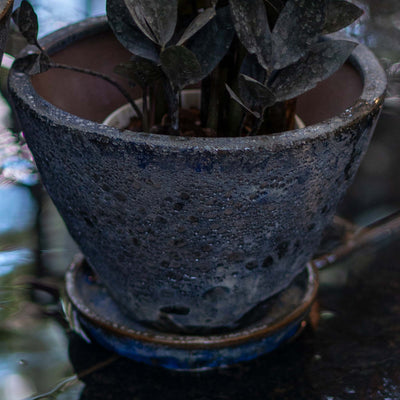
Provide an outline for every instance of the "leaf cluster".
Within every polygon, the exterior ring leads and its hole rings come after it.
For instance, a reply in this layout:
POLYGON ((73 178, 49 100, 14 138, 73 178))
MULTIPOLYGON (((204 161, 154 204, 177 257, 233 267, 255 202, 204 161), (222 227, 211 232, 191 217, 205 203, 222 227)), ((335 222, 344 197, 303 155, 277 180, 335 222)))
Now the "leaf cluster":
POLYGON ((216 8, 216 0, 211 1, 200 12, 196 7, 185 7, 187 2, 180 2, 176 0, 107 0, 107 14, 109 23, 118 39, 133 55, 131 61, 117 67, 116 72, 140 85, 144 91, 157 81, 161 81, 166 90, 173 129, 177 131, 179 123, 178 109, 179 105, 179 92, 189 85, 197 83, 210 74, 227 52, 234 36, 234 30, 230 20, 230 14, 228 6, 216 8))
POLYGON ((233 98, 257 118, 262 119, 266 109, 278 102, 283 102, 294 98, 312 88, 319 82, 333 74, 348 59, 356 44, 347 40, 324 39, 323 35, 340 30, 357 19, 363 12, 352 4, 342 0, 288 0, 279 11, 272 28, 269 23, 270 20, 264 0, 229 0, 236 33, 248 52, 241 67, 239 78, 239 95, 233 98))
MULTIPOLYGON (((268 121, 263 121, 267 115, 275 115, 267 111, 278 105, 295 98, 332 74, 346 61, 356 44, 347 40, 336 40, 326 35, 339 30, 356 20, 363 13, 359 8, 345 0, 107 0, 107 16, 110 25, 118 40, 133 54, 129 62, 116 66, 115 72, 128 79, 131 84, 141 86, 143 94, 143 128, 148 129, 156 122, 150 112, 156 108, 155 101, 159 96, 158 91, 162 89, 166 99, 172 132, 179 132, 180 92, 189 85, 202 85, 202 122, 205 128, 221 130, 221 121, 238 135, 243 134, 243 124, 251 125, 250 134, 260 134, 268 121)), ((37 18, 28 2, 23 0, 20 7, 14 14, 13 18, 28 41, 39 48, 40 55, 23 62, 30 64, 31 73, 43 71, 51 64, 37 40, 37 18)))
MULTIPOLYGON (((240 105, 244 113, 251 115, 257 128, 251 132, 257 133, 261 127, 266 110, 277 103, 292 99, 310 89, 336 71, 348 58, 356 44, 346 40, 325 39, 324 35, 340 30, 357 19, 363 13, 358 7, 344 0, 292 0, 272 2, 264 0, 241 0, 192 2, 192 10, 188 5, 189 1, 167 0, 107 0, 107 13, 110 25, 121 43, 135 55, 130 63, 116 70, 145 88, 158 79, 163 79, 165 84, 170 86, 168 102, 174 129, 179 129, 178 104, 178 93, 189 85, 200 82, 216 69, 229 51, 234 54, 238 76, 224 83, 225 88, 233 100, 240 105)), ((211 90, 216 96, 223 97, 224 93, 216 93, 211 90)))

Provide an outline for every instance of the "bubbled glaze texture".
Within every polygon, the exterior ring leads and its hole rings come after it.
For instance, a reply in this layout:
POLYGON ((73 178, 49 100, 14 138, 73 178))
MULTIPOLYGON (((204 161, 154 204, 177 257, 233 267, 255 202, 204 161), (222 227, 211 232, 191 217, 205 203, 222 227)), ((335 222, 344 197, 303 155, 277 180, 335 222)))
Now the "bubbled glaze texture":
POLYGON ((49 118, 47 103, 37 96, 22 74, 12 73, 10 89, 28 145, 32 152, 47 190, 62 216, 71 234, 109 292, 130 317, 164 330, 180 330, 233 328, 257 305, 285 288, 301 272, 319 244, 322 232, 332 219, 337 205, 352 180, 372 134, 380 109, 380 102, 358 104, 359 119, 345 113, 322 124, 279 135, 240 139, 230 138, 181 138, 120 132, 113 128, 87 121, 53 108, 49 118))
POLYGON ((133 143, 116 138, 107 140, 94 133, 61 126, 56 128, 39 119, 32 119, 22 112, 21 117, 26 138, 50 195, 64 219, 72 236, 113 296, 137 320, 166 324, 165 319, 172 319, 177 325, 218 327, 235 325, 238 320, 260 302, 285 288, 304 267, 319 244, 321 233, 334 214, 336 206, 352 179, 372 133, 373 116, 343 131, 329 140, 315 139, 274 152, 261 148, 235 150, 201 149, 167 151, 161 146, 133 143))

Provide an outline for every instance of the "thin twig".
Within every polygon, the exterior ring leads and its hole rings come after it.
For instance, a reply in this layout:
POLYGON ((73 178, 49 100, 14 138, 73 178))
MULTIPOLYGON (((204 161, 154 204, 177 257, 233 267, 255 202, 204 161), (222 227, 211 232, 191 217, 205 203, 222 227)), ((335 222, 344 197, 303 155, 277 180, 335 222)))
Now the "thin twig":
POLYGON ((108 76, 102 73, 88 69, 57 63, 51 62, 48 67, 68 70, 86 74, 89 75, 100 78, 106 81, 118 89, 120 92, 128 101, 132 106, 136 113, 138 118, 142 119, 143 117, 142 112, 130 95, 126 89, 124 88, 117 82, 108 76))
POLYGON ((86 376, 91 374, 117 361, 121 357, 116 354, 105 360, 77 374, 72 376, 65 379, 54 387, 54 388, 47 392, 42 394, 31 397, 26 400, 39 400, 50 399, 55 398, 55 396, 61 393, 69 386, 78 382, 78 381, 86 376))

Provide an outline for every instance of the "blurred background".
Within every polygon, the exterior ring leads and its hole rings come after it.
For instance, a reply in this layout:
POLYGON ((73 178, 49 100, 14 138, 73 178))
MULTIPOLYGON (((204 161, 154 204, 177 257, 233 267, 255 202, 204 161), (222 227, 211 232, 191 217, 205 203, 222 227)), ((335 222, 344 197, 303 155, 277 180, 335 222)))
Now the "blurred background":
MULTIPOLYGON (((25 44, 12 25, 9 40, 0 75, 0 83, 3 94, 0 98, 0 400, 18 400, 28 398, 54 398, 68 400, 88 399, 191 398, 239 398, 249 391, 253 398, 324 399, 400 399, 400 326, 398 236, 381 249, 370 249, 322 273, 322 284, 318 309, 314 311, 314 321, 299 341, 290 347, 249 365, 223 372, 184 379, 177 375, 119 360, 113 369, 108 368, 104 379, 104 360, 114 360, 111 355, 95 346, 82 343, 70 332, 61 316, 59 298, 64 272, 77 250, 55 209, 42 187, 32 159, 20 133, 16 129, 7 99, 6 78, 12 59, 25 44), (80 372, 82 362, 90 371, 80 372), (92 380, 83 377, 101 374, 92 380), (348 303, 352 303, 353 311, 349 311, 348 303)), ((340 207, 338 214, 357 224, 366 225, 400 208, 400 63, 400 6, 399 0, 353 0, 366 11, 359 21, 346 32, 371 48, 389 73, 388 97, 373 140, 354 183, 340 207)), ((105 0, 31 0, 38 14, 41 37, 72 22, 105 13, 105 0)))

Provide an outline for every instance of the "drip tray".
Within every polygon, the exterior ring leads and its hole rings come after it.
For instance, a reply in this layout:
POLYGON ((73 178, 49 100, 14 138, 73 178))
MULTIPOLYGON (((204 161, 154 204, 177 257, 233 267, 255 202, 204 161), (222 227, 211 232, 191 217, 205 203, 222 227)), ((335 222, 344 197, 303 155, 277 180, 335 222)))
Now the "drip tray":
POLYGON ((198 336, 163 332, 143 325, 129 318, 121 312, 117 304, 108 294, 104 286, 95 279, 83 256, 79 255, 69 268, 66 275, 66 288, 67 296, 65 308, 71 327, 87 340, 93 340, 108 349, 133 360, 176 370, 203 370, 227 366, 252 359, 272 351, 292 338, 305 326, 304 321, 316 296, 318 287, 318 272, 310 265, 292 282, 290 286, 266 302, 263 308, 264 316, 244 327, 227 333, 198 336))

